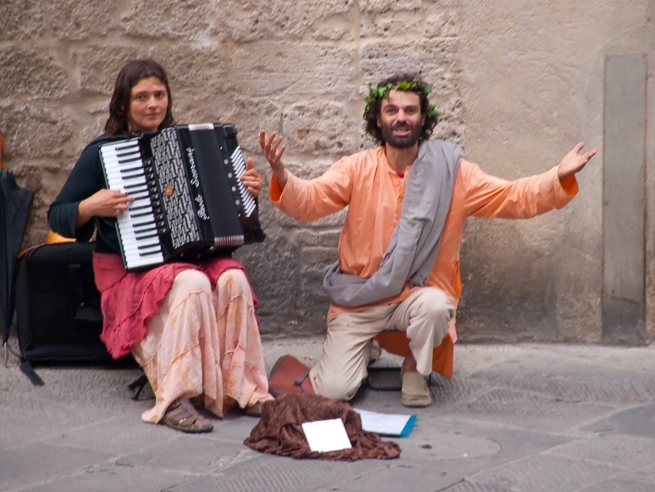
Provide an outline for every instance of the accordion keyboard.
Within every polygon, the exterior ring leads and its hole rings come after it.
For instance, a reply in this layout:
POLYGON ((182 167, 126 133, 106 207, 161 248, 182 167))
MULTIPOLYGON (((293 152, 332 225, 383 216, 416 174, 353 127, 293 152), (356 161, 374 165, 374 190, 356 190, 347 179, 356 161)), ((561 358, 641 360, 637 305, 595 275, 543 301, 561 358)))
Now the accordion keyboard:
POLYGON ((152 203, 149 191, 148 172, 140 155, 138 140, 127 140, 111 146, 105 145, 101 147, 102 158, 104 162, 108 188, 114 190, 120 190, 135 199, 127 211, 117 219, 117 223, 126 267, 128 269, 143 267, 163 263, 162 249, 157 231, 158 223, 162 220, 157 203, 152 203))

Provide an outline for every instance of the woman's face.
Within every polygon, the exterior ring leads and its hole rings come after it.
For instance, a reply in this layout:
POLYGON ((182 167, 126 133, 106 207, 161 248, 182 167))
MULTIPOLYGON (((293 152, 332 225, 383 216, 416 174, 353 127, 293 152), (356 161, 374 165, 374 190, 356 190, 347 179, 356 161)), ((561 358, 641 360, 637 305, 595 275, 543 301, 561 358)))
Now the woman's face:
POLYGON ((135 132, 151 133, 157 131, 159 126, 165 118, 169 100, 166 87, 159 78, 154 76, 142 79, 132 87, 128 115, 129 132, 135 132))

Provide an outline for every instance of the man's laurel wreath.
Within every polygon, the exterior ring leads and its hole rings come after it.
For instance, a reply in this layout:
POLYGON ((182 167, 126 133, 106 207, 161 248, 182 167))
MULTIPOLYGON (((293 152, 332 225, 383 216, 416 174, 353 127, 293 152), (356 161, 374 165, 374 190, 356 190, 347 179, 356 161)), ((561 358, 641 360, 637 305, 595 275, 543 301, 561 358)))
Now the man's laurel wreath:
MULTIPOLYGON (((389 99, 389 94, 390 90, 409 91, 419 94, 423 94, 427 96, 432 90, 432 84, 423 84, 417 77, 410 81, 404 80, 395 83, 381 84, 375 87, 369 87, 369 93, 365 99, 364 118, 368 114, 378 99, 389 99)), ((428 118, 436 117, 437 121, 443 118, 436 105, 432 104, 428 106, 426 113, 428 118)))

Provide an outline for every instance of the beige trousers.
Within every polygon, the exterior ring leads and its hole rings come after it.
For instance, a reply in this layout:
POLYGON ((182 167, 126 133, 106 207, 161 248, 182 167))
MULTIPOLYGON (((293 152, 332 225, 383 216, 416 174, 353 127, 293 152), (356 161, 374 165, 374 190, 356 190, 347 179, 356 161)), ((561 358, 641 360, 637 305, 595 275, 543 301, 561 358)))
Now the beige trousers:
POLYGON ((155 406, 143 413, 142 419, 147 422, 156 423, 160 421, 169 405, 179 397, 198 397, 206 409, 221 418, 234 405, 245 408, 267 398, 268 386, 261 343, 248 280, 242 270, 230 269, 221 275, 213 292, 207 275, 195 270, 186 270, 179 273, 165 299, 159 303, 160 312, 148 320, 146 337, 130 349, 132 353, 145 372, 156 396, 155 406))
POLYGON ((349 400, 353 398, 362 382, 367 376, 367 370, 373 337, 383 331, 406 331, 410 349, 417 362, 418 372, 425 376, 431 374, 433 348, 439 346, 448 329, 448 323, 455 315, 455 309, 448 297, 441 289, 426 287, 418 289, 402 302, 386 306, 376 306, 361 312, 340 314, 328 324, 326 339, 324 343, 321 359, 317 365, 312 368, 309 375, 314 389, 319 395, 338 400, 349 400))

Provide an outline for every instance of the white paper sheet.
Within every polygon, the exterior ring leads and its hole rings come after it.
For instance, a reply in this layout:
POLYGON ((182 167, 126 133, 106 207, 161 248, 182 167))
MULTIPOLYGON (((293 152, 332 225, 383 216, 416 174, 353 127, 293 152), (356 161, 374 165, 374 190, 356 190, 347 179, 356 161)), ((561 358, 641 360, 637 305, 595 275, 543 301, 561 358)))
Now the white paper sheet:
POLYGON ((311 451, 323 452, 336 451, 344 449, 348 449, 352 447, 342 420, 339 418, 335 419, 302 423, 304 433, 310 447, 311 451))
POLYGON ((359 413, 362 421, 362 428, 367 431, 374 432, 387 436, 397 436, 406 437, 410 433, 416 419, 416 415, 386 414, 354 408, 353 409, 359 413))

